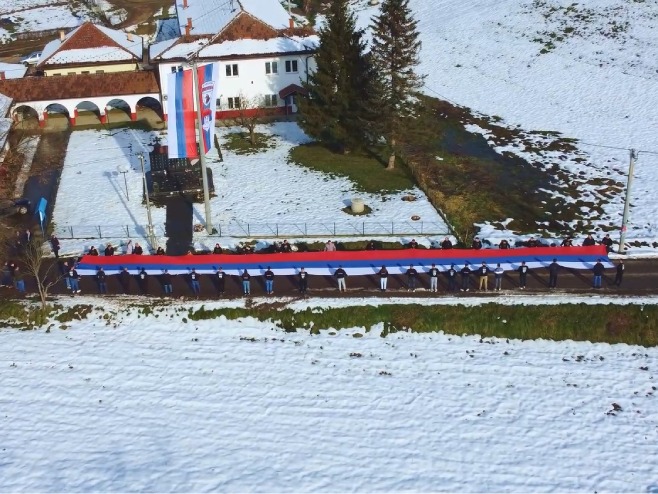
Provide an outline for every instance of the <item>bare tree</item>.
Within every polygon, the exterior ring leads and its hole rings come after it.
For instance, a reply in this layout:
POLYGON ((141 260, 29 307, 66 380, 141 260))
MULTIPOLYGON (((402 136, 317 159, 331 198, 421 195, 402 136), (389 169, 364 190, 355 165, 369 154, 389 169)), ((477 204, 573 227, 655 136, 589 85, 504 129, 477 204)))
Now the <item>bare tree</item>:
POLYGON ((50 263, 44 252, 43 245, 39 238, 33 238, 25 245, 21 259, 26 272, 35 279, 41 303, 41 307, 44 312, 47 308, 47 300, 50 289, 63 279, 64 275, 59 272, 59 265, 54 259, 50 263))
POLYGON ((231 124, 242 127, 248 132, 251 146, 256 146, 256 136, 255 129, 257 125, 263 123, 268 115, 272 115, 272 108, 277 106, 278 96, 274 95, 268 95, 264 97, 247 97, 242 94, 237 98, 234 98, 234 110, 238 113, 230 120, 231 124))

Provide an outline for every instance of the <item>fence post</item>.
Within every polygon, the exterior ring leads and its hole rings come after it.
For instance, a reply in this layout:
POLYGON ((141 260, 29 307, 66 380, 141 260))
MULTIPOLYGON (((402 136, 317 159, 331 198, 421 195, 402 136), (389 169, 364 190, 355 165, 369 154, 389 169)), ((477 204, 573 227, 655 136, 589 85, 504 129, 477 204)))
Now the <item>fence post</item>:
POLYGON ((102 236, 102 230, 100 224, 98 227, 97 225, 97 229, 99 236, 100 239, 104 238, 102 236))
POLYGON ((250 235, 250 225, 251 224, 247 223, 247 233, 249 237, 250 235))
POLYGON ((421 222, 421 236, 423 233, 423 228, 424 222, 421 222))
POLYGON ((130 237, 129 232, 129 225, 126 225, 125 228, 126 233, 126 237, 128 238, 130 237))
POLYGON ((365 237, 365 222, 362 222, 362 233, 365 237))
POLYGON ((335 238, 336 234, 336 224, 334 221, 333 226, 333 235, 335 238))
POLYGON ((391 222, 391 235, 395 234, 394 233, 394 222, 391 222))
POLYGON ((218 232, 220 237, 222 236, 221 225, 221 223, 218 223, 217 226, 218 232))
POLYGON ((308 224, 304 223, 304 234, 305 236, 309 235, 307 233, 307 225, 308 224))
POLYGON ((70 238, 72 239, 74 238, 73 231, 73 227, 71 226, 69 226, 70 234, 70 238))
POLYGON ((276 236, 278 239, 279 235, 279 232, 278 223, 275 223, 276 229, 276 236))

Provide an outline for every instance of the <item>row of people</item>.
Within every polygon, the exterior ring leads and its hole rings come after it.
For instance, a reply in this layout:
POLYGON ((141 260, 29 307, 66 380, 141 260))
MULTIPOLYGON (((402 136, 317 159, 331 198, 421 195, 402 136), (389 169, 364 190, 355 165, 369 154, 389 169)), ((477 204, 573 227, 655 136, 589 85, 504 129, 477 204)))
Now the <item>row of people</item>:
MULTIPOLYGON (((447 278, 447 291, 462 291, 467 292, 471 289, 473 276, 478 280, 477 289, 484 291, 489 290, 489 277, 493 274, 494 284, 493 291, 502 291, 503 278, 506 272, 499 262, 495 268, 491 268, 484 262, 476 268, 467 263, 460 269, 453 265, 442 273, 434 263, 426 273, 421 273, 411 264, 405 273, 407 290, 414 291, 419 287, 421 274, 429 278, 429 288, 431 292, 438 292, 439 278, 442 274, 447 278)), ((117 275, 124 293, 130 293, 130 282, 134 277, 141 292, 148 293, 149 280, 153 277, 143 268, 135 275, 131 274, 126 267, 117 275)), ((64 263, 64 277, 67 288, 73 293, 80 293, 79 276, 75 266, 64 263)), ((337 290, 343 292, 347 291, 347 273, 341 265, 333 273, 337 290)), ((211 277, 220 295, 224 293, 226 277, 230 276, 219 267, 211 277)), ((165 269, 162 274, 156 276, 159 280, 165 294, 173 294, 172 276, 181 276, 171 274, 165 269)), ((601 288, 605 268, 600 259, 593 267, 593 288, 601 288)), ((193 294, 199 295, 201 275, 192 268, 186 276, 193 294)), ((274 273, 269 266, 262 274, 266 294, 270 295, 274 293, 274 273)), ((559 264, 556 259, 548 266, 549 276, 549 288, 556 288, 560 269, 559 264)), ((518 287, 525 291, 530 270, 525 261, 516 269, 519 277, 518 287)), ((298 287, 301 294, 306 295, 308 288, 308 274, 303 266, 297 275, 298 287)), ((239 276, 244 295, 251 295, 251 274, 245 268, 239 276)), ((95 276, 100 294, 107 293, 107 273, 100 267, 95 276)), ((385 265, 377 272, 380 282, 380 290, 386 293, 388 286, 389 272, 385 265)), ((616 267, 615 286, 621 286, 625 267, 622 260, 616 267)))

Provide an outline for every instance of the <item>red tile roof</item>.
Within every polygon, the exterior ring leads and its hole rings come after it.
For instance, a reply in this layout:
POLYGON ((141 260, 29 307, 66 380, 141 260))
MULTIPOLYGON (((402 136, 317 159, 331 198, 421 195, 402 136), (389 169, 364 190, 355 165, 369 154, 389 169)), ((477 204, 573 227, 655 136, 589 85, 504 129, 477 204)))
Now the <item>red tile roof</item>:
POLYGON ((55 100, 104 96, 115 96, 137 94, 148 94, 159 93, 159 87, 153 71, 138 71, 134 72, 125 72, 98 74, 89 74, 43 77, 30 77, 19 79, 0 80, 0 93, 14 99, 14 103, 32 101, 55 100))

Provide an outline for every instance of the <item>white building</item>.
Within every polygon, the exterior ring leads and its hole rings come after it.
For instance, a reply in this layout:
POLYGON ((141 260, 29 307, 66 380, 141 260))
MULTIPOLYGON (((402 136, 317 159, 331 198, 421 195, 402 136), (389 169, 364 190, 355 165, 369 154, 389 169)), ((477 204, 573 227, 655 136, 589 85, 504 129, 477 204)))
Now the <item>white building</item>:
POLYGON ((188 66, 189 57, 194 56, 200 64, 211 62, 220 62, 220 74, 218 96, 218 118, 229 118, 236 115, 238 107, 270 107, 273 113, 287 114, 297 112, 296 96, 302 89, 300 85, 314 68, 313 58, 319 39, 309 28, 296 27, 286 11, 277 0, 228 0, 220 4, 199 0, 177 0, 176 7, 182 36, 150 46, 150 62, 157 66, 164 110, 168 96, 167 75, 188 66))

